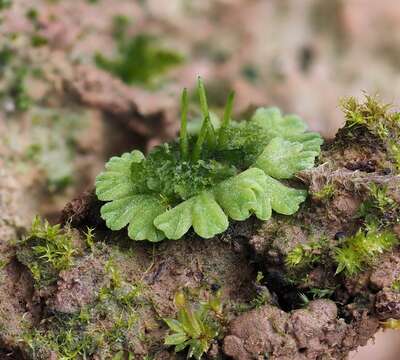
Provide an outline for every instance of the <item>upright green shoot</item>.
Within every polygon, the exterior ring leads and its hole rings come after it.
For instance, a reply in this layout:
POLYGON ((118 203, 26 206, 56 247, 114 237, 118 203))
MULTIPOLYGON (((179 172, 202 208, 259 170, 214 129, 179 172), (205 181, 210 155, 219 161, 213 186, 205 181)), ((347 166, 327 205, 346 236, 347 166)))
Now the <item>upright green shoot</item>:
POLYGON ((183 160, 188 160, 189 156, 189 146, 187 128, 187 124, 188 102, 188 97, 187 90, 186 87, 183 91, 182 95, 181 104, 181 118, 180 139, 180 145, 181 155, 183 160))
POLYGON ((198 77, 198 83, 197 88, 198 86, 198 91, 200 102, 200 106, 202 114, 204 120, 210 117, 209 112, 208 104, 207 100, 205 87, 201 77, 198 77))
POLYGON ((201 155, 202 148, 205 141, 207 140, 208 144, 208 148, 212 149, 215 148, 216 142, 216 138, 215 131, 211 123, 208 105, 207 103, 206 92, 202 79, 199 76, 198 81, 198 90, 200 102, 201 112, 202 110, 203 121, 198 138, 193 151, 192 160, 195 162, 199 160, 201 155))
POLYGON ((225 134, 228 127, 230 123, 233 108, 233 104, 235 96, 235 94, 233 90, 229 95, 225 106, 224 112, 223 119, 219 132, 219 135, 218 139, 220 144, 223 139, 225 134))

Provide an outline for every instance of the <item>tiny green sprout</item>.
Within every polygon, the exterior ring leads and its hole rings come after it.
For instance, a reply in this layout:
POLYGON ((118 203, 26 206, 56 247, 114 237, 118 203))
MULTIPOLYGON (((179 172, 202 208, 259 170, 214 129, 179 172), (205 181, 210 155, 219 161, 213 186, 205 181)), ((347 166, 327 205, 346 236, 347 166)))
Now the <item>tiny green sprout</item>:
POLYGON ((397 223, 399 216, 399 207, 395 200, 388 194, 388 187, 385 185, 379 185, 372 183, 369 187, 369 195, 365 201, 360 205, 358 212, 358 216, 364 219, 365 222, 368 223, 378 222, 381 226, 390 223, 397 223))
POLYGON ((264 278, 264 276, 262 272, 260 271, 258 271, 257 274, 256 278, 256 282, 257 284, 261 284, 261 282, 264 278))
POLYGON ((301 203, 306 199, 307 191, 286 186, 279 181, 293 178, 297 172, 314 167, 315 158, 319 155, 322 140, 319 134, 306 131, 307 127, 301 119, 294 115, 283 116, 278 108, 259 108, 250 120, 239 122, 232 120, 234 93, 228 96, 221 126, 214 125, 221 122, 209 111, 207 96, 203 81, 199 77, 197 86, 202 117, 202 125, 197 133, 188 132, 188 97, 186 88, 182 93, 181 104, 181 124, 179 139, 156 147, 146 156, 137 150, 110 159, 102 173, 96 177, 96 193, 99 200, 106 202, 101 208, 101 215, 110 229, 116 231, 127 227, 129 237, 134 240, 160 241, 164 239, 180 239, 192 228, 202 238, 211 238, 225 231, 229 225, 229 220, 242 221, 254 215, 261 220, 268 220, 272 215, 272 210, 282 215, 292 215, 298 210, 301 203))
POLYGON ((314 193, 313 195, 316 199, 321 200, 329 200, 333 198, 335 194, 336 189, 334 185, 330 183, 325 185, 319 190, 320 191, 314 193))
POLYGON ((105 268, 106 273, 109 275, 111 283, 111 287, 114 289, 119 288, 121 287, 122 281, 121 275, 119 270, 116 266, 113 259, 109 259, 106 263, 105 268))
POLYGON ((307 295, 301 292, 300 293, 299 291, 298 296, 303 307, 307 307, 309 305, 310 301, 310 300, 307 295))
POLYGON ((93 251, 94 247, 94 228, 87 227, 87 228, 86 232, 84 232, 85 238, 85 242, 88 248, 92 251, 93 251))
POLYGON ((306 266, 311 265, 319 261, 321 257, 321 254, 326 246, 325 246, 324 242, 325 238, 323 238, 318 241, 314 241, 306 244, 300 244, 296 246, 291 250, 288 253, 285 260, 285 263, 288 268, 296 268, 300 266, 306 266))
POLYGON ((396 292, 400 292, 400 279, 398 279, 394 281, 391 286, 391 289, 396 292))
POLYGON ((4 269, 5 267, 8 263, 6 260, 0 259, 0 270, 4 269))
POLYGON ((286 257, 285 262, 288 267, 295 267, 299 265, 303 260, 305 256, 305 254, 304 250, 302 246, 297 246, 289 252, 286 257))
POLYGON ((333 294, 335 290, 333 289, 327 288, 323 289, 317 288, 311 288, 309 291, 309 292, 313 299, 317 299, 330 298, 333 294))
POLYGON ((213 318, 212 313, 220 314, 222 310, 219 297, 210 299, 205 303, 201 303, 195 308, 189 304, 183 292, 178 292, 175 296, 174 301, 175 305, 178 310, 177 319, 168 318, 164 320, 170 329, 170 333, 165 339, 164 344, 168 346, 175 346, 175 352, 179 352, 189 347, 187 357, 190 358, 194 357, 198 360, 208 351, 212 342, 219 335, 219 328, 218 324, 213 318))
POLYGON ((387 186, 378 186, 377 184, 373 183, 369 186, 371 196, 374 200, 374 204, 377 208, 383 212, 394 207, 396 204, 394 200, 390 197, 387 194, 387 186))
POLYGON ((31 105, 32 101, 31 97, 29 96, 26 84, 26 80, 28 76, 28 69, 24 66, 20 66, 22 67, 17 68, 15 72, 14 78, 10 86, 9 93, 13 99, 15 104, 15 108, 19 111, 23 112, 29 109, 31 105))

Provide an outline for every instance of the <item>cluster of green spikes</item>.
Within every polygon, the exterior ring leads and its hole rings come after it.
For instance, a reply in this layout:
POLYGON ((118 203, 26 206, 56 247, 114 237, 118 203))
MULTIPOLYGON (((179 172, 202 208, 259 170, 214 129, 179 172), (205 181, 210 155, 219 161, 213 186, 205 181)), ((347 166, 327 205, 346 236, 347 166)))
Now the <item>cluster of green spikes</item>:
POLYGON ((209 146, 215 149, 217 146, 218 140, 224 138, 224 131, 228 128, 231 118, 235 94, 233 91, 229 94, 225 108, 222 123, 218 133, 215 130, 211 120, 204 83, 200 77, 198 79, 198 90, 203 121, 199 134, 192 153, 190 155, 189 142, 189 138, 187 129, 188 117, 188 109, 189 105, 187 88, 183 90, 181 101, 181 117, 180 140, 180 147, 182 159, 186 161, 192 160, 194 163, 200 159, 203 145, 207 138, 209 146))

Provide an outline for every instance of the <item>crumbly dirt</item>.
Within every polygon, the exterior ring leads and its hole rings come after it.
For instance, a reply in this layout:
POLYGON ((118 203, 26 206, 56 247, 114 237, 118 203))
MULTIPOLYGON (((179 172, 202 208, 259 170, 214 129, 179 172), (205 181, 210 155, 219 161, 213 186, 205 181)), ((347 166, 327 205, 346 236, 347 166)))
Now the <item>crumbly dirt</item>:
POLYGON ((347 357, 346 353, 356 344, 365 341, 365 336, 374 334, 378 327, 377 321, 367 321, 363 324, 356 324, 360 329, 360 335, 356 335, 357 330, 353 330, 353 325, 346 324, 343 319, 337 319, 337 307, 334 302, 327 300, 315 300, 310 303, 307 308, 295 310, 289 314, 269 305, 249 312, 235 319, 231 324, 227 335, 224 340, 224 350, 226 354, 237 360, 258 359, 267 355, 269 359, 343 359, 347 357))

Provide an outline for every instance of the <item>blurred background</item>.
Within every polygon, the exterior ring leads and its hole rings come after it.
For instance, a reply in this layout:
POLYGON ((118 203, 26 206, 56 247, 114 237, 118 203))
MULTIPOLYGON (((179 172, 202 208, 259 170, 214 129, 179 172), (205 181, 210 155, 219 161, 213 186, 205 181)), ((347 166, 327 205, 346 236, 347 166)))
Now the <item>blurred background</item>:
MULTIPOLYGON (((400 104, 400 0, 141 0, 0 0, 0 176, 0 186, 23 194, 20 212, 22 219, 31 219, 36 212, 55 221, 65 202, 92 186, 95 177, 110 156, 136 147, 145 150, 176 134, 179 97, 183 87, 193 90, 198 75, 204 77, 212 110, 219 114, 230 90, 236 90, 235 114, 239 119, 256 106, 278 105, 285 112, 293 112, 302 116, 313 130, 319 131, 327 138, 332 138, 344 121, 338 106, 340 98, 350 95, 379 94, 385 101, 400 104)), ((351 359, 395 360, 400 358, 400 335, 387 331, 378 335, 374 342, 352 355, 351 359)))

